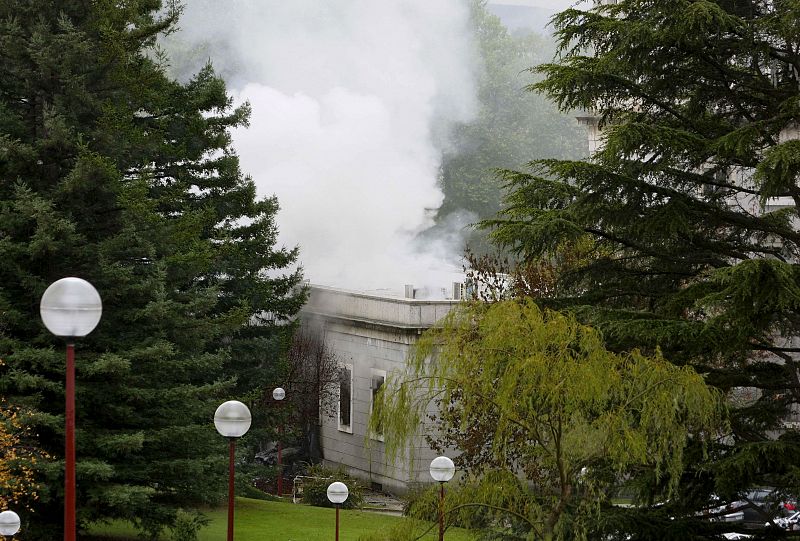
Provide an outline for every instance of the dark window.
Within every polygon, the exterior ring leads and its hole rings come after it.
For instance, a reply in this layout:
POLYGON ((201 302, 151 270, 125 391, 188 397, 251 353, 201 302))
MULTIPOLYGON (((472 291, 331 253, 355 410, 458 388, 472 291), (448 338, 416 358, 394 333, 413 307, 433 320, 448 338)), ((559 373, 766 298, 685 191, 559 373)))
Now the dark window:
MULTIPOLYGON (((385 381, 385 376, 373 374, 371 382, 372 404, 374 404, 378 393, 383 385, 385 381)), ((379 425, 374 435, 380 438, 383 434, 382 427, 379 425)))
POLYGON ((385 381, 385 376, 381 375, 372 375, 372 383, 371 387, 372 389, 372 393, 373 403, 376 398, 378 393, 385 381))
POLYGON ((352 390, 351 386, 352 378, 352 370, 348 367, 341 367, 339 374, 339 427, 349 429, 351 424, 351 404, 352 390))

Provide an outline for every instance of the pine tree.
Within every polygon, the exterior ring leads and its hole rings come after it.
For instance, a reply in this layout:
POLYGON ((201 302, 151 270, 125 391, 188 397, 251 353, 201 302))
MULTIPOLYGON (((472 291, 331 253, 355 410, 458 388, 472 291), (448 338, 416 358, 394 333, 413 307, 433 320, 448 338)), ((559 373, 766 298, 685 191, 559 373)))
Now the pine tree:
MULTIPOLYGON (((276 380, 292 327, 288 322, 303 302, 299 271, 292 269, 297 251, 276 248, 275 198, 257 200, 253 182, 241 173, 229 130, 247 124, 248 106, 234 108, 223 83, 208 65, 185 85, 167 78, 155 39, 175 26, 180 10, 172 1, 92 2, 7 2, 0 5, 0 253, 4 262, 0 269, 0 354, 6 362, 0 373, 0 393, 13 403, 31 409, 42 448, 55 457, 63 456, 64 346, 45 330, 38 318, 38 302, 45 288, 59 277, 73 275, 89 280, 101 294, 105 310, 99 328, 77 344, 77 396, 78 518, 81 525, 111 517, 131 520, 150 535, 171 524, 179 507, 216 502, 225 491, 224 444, 211 423, 215 407, 226 399, 255 400, 266 382, 276 380)), ((26 517, 28 539, 59 538, 63 504, 63 463, 39 465, 45 486, 34 519, 26 517)))
MULTIPOLYGON (((555 100, 563 110, 586 109, 599 118, 604 146, 587 161, 534 161, 531 172, 506 172, 510 193, 502 218, 488 222, 495 239, 530 261, 559 261, 559 254, 580 245, 582 254, 561 270, 557 292, 540 303, 569 310, 601 330, 608 346, 617 351, 638 347, 654 352, 658 347, 672 363, 692 365, 729 397, 731 431, 721 435, 707 460, 694 450, 681 495, 646 519, 629 516, 608 526, 609 531, 634 531, 639 539, 705 538, 711 528, 694 515, 722 502, 736 500, 751 486, 775 486, 776 496, 797 494, 796 466, 800 453, 796 431, 785 424, 799 407, 797 337, 800 332, 800 236, 797 225, 800 197, 797 126, 800 119, 800 7, 791 0, 624 0, 585 12, 571 8, 554 19, 562 50, 557 62, 537 67, 546 79, 531 86, 555 100)), ((645 502, 659 500, 661 487, 651 479, 640 478, 637 485, 645 502)))

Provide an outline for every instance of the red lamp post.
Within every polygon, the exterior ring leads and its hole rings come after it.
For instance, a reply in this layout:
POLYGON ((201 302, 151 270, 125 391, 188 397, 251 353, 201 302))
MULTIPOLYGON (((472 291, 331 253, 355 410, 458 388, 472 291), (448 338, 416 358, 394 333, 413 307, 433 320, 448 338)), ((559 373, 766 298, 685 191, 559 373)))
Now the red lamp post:
POLYGON ((334 504, 336 509, 335 530, 335 541, 339 541, 339 510, 342 503, 346 500, 349 495, 349 491, 346 485, 341 482, 335 482, 330 484, 327 490, 327 496, 330 502, 334 504))
POLYGON ((43 294, 40 303, 40 315, 45 326, 53 335, 66 338, 65 438, 64 541, 75 541, 76 537, 75 414, 75 366, 74 343, 75 338, 86 336, 97 326, 102 314, 102 302, 96 289, 88 282, 80 278, 68 277, 52 283, 43 294))
POLYGON ((237 439, 242 436, 249 430, 251 423, 251 414, 246 405, 238 401, 232 400, 221 404, 217 409, 214 416, 214 423, 217 430, 221 435, 229 439, 229 469, 228 520, 227 541, 233 541, 234 523, 234 515, 235 445, 237 439))
MULTIPOLYGON (((277 478, 277 496, 281 498, 283 491, 283 476, 282 453, 282 443, 281 439, 283 434, 283 422, 281 419, 278 429, 277 454, 277 467, 278 471, 277 478)), ((273 390, 272 395, 277 405, 281 405, 286 395, 285 389, 278 387, 273 390)))
POLYGON ((444 537, 444 483, 450 480, 454 476, 455 468, 453 461, 449 458, 445 456, 440 456, 433 459, 430 465, 430 473, 433 479, 440 483, 439 514, 439 541, 443 541, 444 537))

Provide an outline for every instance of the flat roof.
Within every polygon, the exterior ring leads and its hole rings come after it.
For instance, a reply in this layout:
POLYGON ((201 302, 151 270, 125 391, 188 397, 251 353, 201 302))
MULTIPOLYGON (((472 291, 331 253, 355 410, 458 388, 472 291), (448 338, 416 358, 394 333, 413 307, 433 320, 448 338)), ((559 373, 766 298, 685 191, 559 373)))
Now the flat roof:
POLYGON ((433 326, 461 301, 449 299, 416 299, 393 296, 372 292, 360 292, 325 286, 310 285, 309 298, 302 311, 307 314, 317 317, 385 328, 390 327, 398 329, 424 329, 433 326))

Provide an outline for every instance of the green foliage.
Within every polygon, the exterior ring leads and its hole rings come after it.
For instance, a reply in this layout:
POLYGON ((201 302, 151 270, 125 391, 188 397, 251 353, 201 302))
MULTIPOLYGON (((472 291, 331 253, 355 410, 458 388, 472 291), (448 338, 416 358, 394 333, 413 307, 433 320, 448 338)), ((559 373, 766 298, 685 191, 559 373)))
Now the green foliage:
MULTIPOLYGON (((527 261, 544 264, 559 256, 562 247, 588 237, 595 251, 558 278, 554 296, 537 299, 542 305, 570 310, 580 321, 598 327, 609 350, 624 352, 636 347, 649 354, 659 351, 678 366, 693 366, 731 400, 730 432, 716 441, 706 457, 697 453, 666 511, 672 519, 669 529, 706 538, 723 532, 695 516, 713 505, 712 493, 734 501, 750 486, 770 486, 795 495, 792 440, 773 440, 784 431, 783 419, 797 411, 799 399, 796 392, 799 274, 797 129, 800 91, 797 72, 800 12, 794 2, 703 0, 625 0, 585 12, 571 8, 554 19, 561 55, 555 62, 535 68, 544 78, 530 86, 567 110, 582 108, 597 116, 603 146, 587 161, 535 160, 529 171, 504 173, 510 193, 501 217, 485 222, 495 240, 527 261), (774 457, 760 464, 753 457, 774 457)), ((662 519, 650 521, 651 508, 614 514, 632 531, 653 539, 666 534, 662 519)), ((654 478, 642 474, 635 479, 645 500, 655 501, 664 487, 654 478)))
POLYGON ((104 317, 95 332, 77 343, 78 527, 115 517, 131 521, 149 538, 174 523, 178 508, 217 502, 225 492, 225 443, 210 424, 217 404, 233 396, 252 404, 255 420, 252 438, 265 430, 260 399, 264 383, 279 380, 293 319, 304 298, 294 266, 297 250, 276 248, 275 198, 257 199, 254 183, 241 172, 231 141, 230 130, 247 124, 248 107, 233 108, 224 84, 208 66, 183 85, 167 77, 151 53, 157 36, 174 28, 179 12, 176 2, 151 0, 76 2, 12 2, 0 3, 0 254, 4 262, 0 273, 0 395, 30 411, 30 425, 53 462, 41 465, 46 484, 33 517, 23 516, 32 539, 56 539, 62 527, 63 475, 58 458, 63 457, 64 363, 63 342, 49 334, 38 319, 39 298, 49 284, 65 275, 89 279, 103 298, 104 317))
MULTIPOLYGON (((497 514, 487 507, 476 505, 473 496, 475 485, 467 484, 459 485, 452 483, 447 485, 445 501, 445 527, 455 526, 476 531, 486 529, 494 523, 497 514)), ((414 491, 405 497, 407 502, 404 509, 404 515, 423 521, 437 522, 439 514, 440 494, 440 488, 439 484, 432 484, 414 491)))
MULTIPOLYGON (((465 439, 476 438, 491 457, 468 477, 463 506, 478 504, 509 520, 523 521, 534 538, 584 539, 598 508, 631 472, 647 470, 663 484, 665 498, 674 494, 684 468, 684 450, 691 434, 704 439, 724 426, 720 395, 706 386, 702 377, 689 367, 675 367, 657 353, 648 357, 635 350, 621 355, 606 350, 599 332, 578 322, 571 316, 541 310, 529 300, 467 303, 454 310, 436 327, 420 337, 405 373, 392 375, 377 400, 370 427, 383 426, 387 453, 402 457, 412 439, 421 436, 421 428, 433 399, 449 408, 437 418, 444 435, 451 426, 465 439)), ((463 448, 459 437, 442 443, 463 448)))
MULTIPOLYGON (((248 498, 266 500, 276 498, 263 490, 256 481, 266 479, 272 480, 277 478, 277 466, 268 466, 255 461, 239 460, 236 465, 235 490, 236 495, 248 498)), ((244 449, 242 454, 252 452, 248 449, 244 449)))
POLYGON ((330 484, 337 481, 342 482, 348 487, 349 497, 341 504, 341 508, 346 509, 360 508, 363 504, 363 488, 357 480, 345 472, 343 468, 332 469, 319 464, 309 467, 306 475, 313 479, 304 479, 302 501, 307 504, 319 507, 334 507, 327 497, 327 489, 330 484))
POLYGON ((172 541, 197 541, 199 531, 210 523, 210 519, 201 513, 193 510, 187 511, 180 509, 177 513, 175 523, 171 529, 172 534, 171 537, 172 541))

